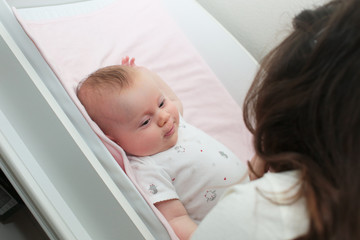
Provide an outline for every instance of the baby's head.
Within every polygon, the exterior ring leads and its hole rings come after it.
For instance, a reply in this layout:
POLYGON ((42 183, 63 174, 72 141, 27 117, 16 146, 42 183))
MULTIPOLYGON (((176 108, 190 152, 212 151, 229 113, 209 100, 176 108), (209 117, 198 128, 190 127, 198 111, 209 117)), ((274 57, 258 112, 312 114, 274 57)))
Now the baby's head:
POLYGON ((161 152, 170 148, 176 144, 178 136, 179 114, 177 107, 165 96, 157 85, 157 81, 161 80, 159 76, 143 67, 131 66, 117 65, 99 69, 82 82, 77 91, 77 95, 80 101, 83 105, 91 118, 102 130, 108 137, 122 147, 128 154, 138 156, 146 156, 155 154, 161 152))

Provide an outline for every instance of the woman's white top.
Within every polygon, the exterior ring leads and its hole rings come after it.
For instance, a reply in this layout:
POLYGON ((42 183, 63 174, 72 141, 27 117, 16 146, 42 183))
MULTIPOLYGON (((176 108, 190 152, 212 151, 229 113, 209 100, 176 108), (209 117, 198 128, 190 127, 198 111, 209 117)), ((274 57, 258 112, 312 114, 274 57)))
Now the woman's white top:
POLYGON ((261 178, 246 184, 239 184, 231 188, 225 193, 220 201, 204 219, 195 232, 192 239, 237 239, 248 240, 292 239, 307 232, 309 227, 309 220, 305 200, 303 197, 295 201, 290 197, 294 196, 299 188, 299 171, 289 171, 280 173, 267 173, 261 178))

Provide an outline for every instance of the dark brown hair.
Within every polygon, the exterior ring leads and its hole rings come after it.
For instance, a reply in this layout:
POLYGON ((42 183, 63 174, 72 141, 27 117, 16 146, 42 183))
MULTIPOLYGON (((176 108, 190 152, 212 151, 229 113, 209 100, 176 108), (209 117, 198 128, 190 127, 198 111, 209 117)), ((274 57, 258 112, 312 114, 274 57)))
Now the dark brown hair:
POLYGON ((260 69, 246 97, 244 104, 244 119, 247 126, 254 135, 254 143, 256 152, 268 165, 275 172, 297 169, 301 171, 302 186, 298 196, 305 196, 310 219, 309 233, 296 239, 360 239, 360 209, 358 205, 360 197, 360 33, 360 0, 337 0, 312 10, 304 10, 293 19, 293 32, 276 48, 263 59, 260 69))

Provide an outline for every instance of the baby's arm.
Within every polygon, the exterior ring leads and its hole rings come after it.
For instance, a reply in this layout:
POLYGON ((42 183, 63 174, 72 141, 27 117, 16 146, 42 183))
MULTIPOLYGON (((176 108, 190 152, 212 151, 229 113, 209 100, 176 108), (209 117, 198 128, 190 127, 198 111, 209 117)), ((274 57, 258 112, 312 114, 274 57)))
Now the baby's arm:
POLYGON ((173 229, 180 240, 186 239, 190 239, 191 236, 197 227, 197 226, 189 216, 185 208, 179 199, 173 199, 171 200, 164 201, 160 202, 154 204, 157 208, 167 220, 173 229))

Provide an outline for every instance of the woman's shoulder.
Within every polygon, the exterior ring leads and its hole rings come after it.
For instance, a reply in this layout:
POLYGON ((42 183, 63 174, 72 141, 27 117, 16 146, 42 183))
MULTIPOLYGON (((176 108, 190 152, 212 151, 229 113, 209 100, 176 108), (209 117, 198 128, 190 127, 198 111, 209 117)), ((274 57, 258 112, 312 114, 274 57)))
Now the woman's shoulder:
POLYGON ((265 192, 269 192, 278 193, 286 191, 287 193, 290 188, 290 193, 296 190, 300 187, 301 182, 300 181, 300 173, 297 171, 285 171, 287 172, 275 173, 267 172, 263 177, 245 184, 238 184, 229 189, 225 195, 227 195, 230 193, 235 193, 235 195, 240 194, 244 192, 248 193, 249 191, 256 192, 262 191, 265 192))
POLYGON ((279 173, 267 173, 260 179, 244 184, 239 184, 231 188, 227 191, 214 209, 205 218, 194 235, 194 239, 203 239, 207 237, 211 239, 221 238, 232 239, 237 239, 239 235, 243 239, 288 239, 293 238, 307 231, 308 226, 307 221, 306 205, 303 198, 298 199, 294 198, 300 184, 299 179, 299 173, 294 171, 279 173), (213 231, 209 229, 218 229, 213 231))
MULTIPOLYGON (((233 204, 240 208, 252 209, 257 210, 267 208, 267 212, 276 211, 286 208, 293 209, 299 200, 301 205, 303 204, 300 199, 296 198, 298 191, 301 186, 300 173, 297 171, 286 171, 288 172, 274 173, 266 173, 262 178, 243 184, 238 184, 228 189, 222 197, 222 200, 227 201, 231 204, 233 204), (245 204, 235 204, 240 202, 245 204)), ((256 212, 259 216, 262 213, 256 212)))

